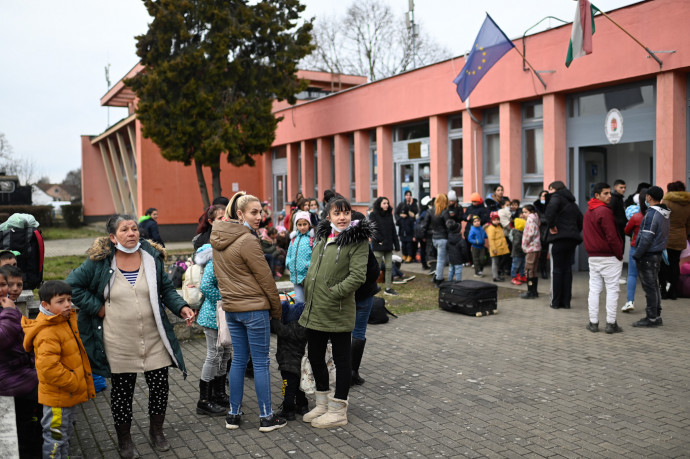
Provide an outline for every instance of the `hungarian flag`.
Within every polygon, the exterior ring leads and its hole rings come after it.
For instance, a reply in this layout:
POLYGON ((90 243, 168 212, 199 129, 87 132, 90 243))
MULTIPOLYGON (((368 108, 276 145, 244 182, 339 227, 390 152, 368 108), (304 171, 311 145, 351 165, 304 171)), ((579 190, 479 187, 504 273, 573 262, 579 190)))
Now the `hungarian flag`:
POLYGON ((594 14, 599 10, 587 0, 578 0, 576 9, 566 61, 566 67, 570 66, 571 62, 575 59, 592 53, 592 36, 595 31, 594 14))

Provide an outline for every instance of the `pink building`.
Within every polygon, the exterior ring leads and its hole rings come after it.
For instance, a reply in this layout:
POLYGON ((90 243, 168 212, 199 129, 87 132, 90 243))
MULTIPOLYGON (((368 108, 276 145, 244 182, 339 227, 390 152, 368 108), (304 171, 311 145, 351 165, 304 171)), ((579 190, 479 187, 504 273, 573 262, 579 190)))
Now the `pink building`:
MULTIPOLYGON (((672 180, 688 181, 688 162, 690 40, 685 37, 690 17, 690 2, 678 0, 654 0, 635 4, 608 13, 652 50, 660 50, 661 68, 644 50, 607 19, 597 14, 593 53, 565 66, 565 57, 572 27, 567 25, 526 37, 524 45, 527 59, 541 73, 546 89, 530 71, 525 70, 519 53, 510 50, 473 90, 468 107, 459 100, 452 81, 465 64, 462 56, 369 84, 342 75, 342 91, 299 104, 276 108, 276 115, 285 117, 278 127, 274 146, 254 168, 233 169, 227 166, 223 172, 224 189, 229 195, 232 183, 273 202, 274 208, 281 208, 300 190, 307 196, 321 196, 325 189, 334 188, 360 206, 368 206, 376 196, 386 196, 396 203, 409 188, 417 199, 455 189, 466 202, 475 190, 483 195, 500 182, 510 197, 532 202, 550 181, 563 180, 583 205, 594 182, 624 179, 633 190, 641 180, 664 186, 672 180)), ((116 210, 113 197, 122 197, 121 203, 135 203, 139 212, 147 205, 160 208, 162 225, 192 224, 200 213, 201 199, 183 199, 176 191, 182 182, 196 187, 193 169, 170 163, 155 154, 157 148, 142 137, 134 114, 97 137, 83 139, 84 198, 86 216, 104 215, 116 210), (140 178, 130 179, 126 169, 109 177, 102 164, 112 162, 111 152, 130 150, 140 178)), ((101 101, 103 105, 134 105, 133 93, 119 83, 101 101)), ((513 41, 520 50, 524 47, 521 39, 513 41)))

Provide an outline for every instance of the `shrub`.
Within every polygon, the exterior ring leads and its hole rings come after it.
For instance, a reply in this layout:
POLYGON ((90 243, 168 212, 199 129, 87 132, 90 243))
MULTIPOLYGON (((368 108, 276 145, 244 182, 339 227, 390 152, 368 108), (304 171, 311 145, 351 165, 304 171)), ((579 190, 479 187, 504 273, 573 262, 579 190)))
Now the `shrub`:
POLYGON ((63 218, 66 224, 70 228, 77 228, 81 226, 82 214, 82 204, 67 204, 61 206, 63 218))

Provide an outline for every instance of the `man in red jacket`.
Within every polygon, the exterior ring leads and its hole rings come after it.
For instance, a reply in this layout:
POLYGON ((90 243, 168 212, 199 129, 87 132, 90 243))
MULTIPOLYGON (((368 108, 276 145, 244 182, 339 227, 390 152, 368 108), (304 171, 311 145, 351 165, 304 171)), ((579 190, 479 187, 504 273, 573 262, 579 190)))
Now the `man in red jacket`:
POLYGON ((601 291, 606 285, 606 333, 613 333, 622 332, 616 321, 619 281, 621 273, 624 247, 623 242, 617 230, 614 214, 608 205, 611 199, 611 186, 605 183, 596 183, 593 189, 594 198, 588 202, 588 209, 584 216, 583 227, 583 235, 585 248, 589 256, 589 268, 590 272, 588 306, 589 304, 589 323, 586 328, 593 332, 598 332, 599 300, 601 291))

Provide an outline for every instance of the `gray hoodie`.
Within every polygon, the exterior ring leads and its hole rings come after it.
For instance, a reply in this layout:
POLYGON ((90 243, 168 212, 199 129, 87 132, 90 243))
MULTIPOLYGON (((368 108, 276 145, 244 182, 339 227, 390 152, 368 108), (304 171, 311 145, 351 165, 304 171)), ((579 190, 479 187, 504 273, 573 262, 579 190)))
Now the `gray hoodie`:
POLYGON ((650 207, 645 214, 641 223, 640 228, 636 242, 636 252, 634 258, 639 259, 645 255, 651 253, 660 253, 666 248, 669 232, 671 211, 667 208, 665 204, 658 204, 650 207))

